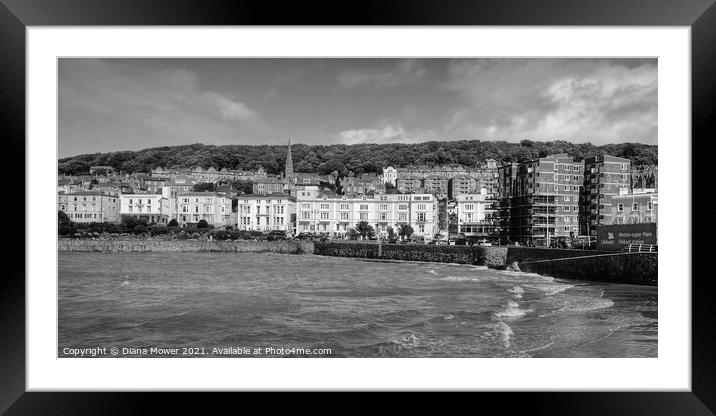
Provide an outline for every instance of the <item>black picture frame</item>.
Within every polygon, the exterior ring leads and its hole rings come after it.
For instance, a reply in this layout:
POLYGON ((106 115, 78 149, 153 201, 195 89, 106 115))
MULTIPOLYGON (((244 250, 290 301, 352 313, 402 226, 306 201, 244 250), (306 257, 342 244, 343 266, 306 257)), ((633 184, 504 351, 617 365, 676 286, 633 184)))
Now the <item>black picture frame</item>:
MULTIPOLYGON (((713 0, 670 1, 666 0, 585 0, 421 1, 417 2, 365 1, 340 4, 336 2, 295 2, 279 5, 270 2, 161 0, 150 1, 132 0, 0 0, 0 117, 9 170, 25 175, 25 26, 126 25, 498 25, 691 26, 692 91, 692 195, 707 188, 708 153, 703 148, 713 139, 711 125, 716 119, 716 7, 713 0)), ((530 393, 484 393, 468 401, 484 410, 496 405, 510 411, 551 414, 668 415, 674 414, 707 415, 716 411, 716 315, 713 308, 714 280, 708 272, 698 273, 692 258, 701 261, 708 258, 709 245, 699 240, 699 233, 693 234, 691 259, 673 259, 688 262, 692 271, 692 388, 690 392, 530 393)), ((25 224, 28 218, 19 219, 15 203, 1 204, 8 239, 7 259, 0 283, 0 326, 2 333, 0 356, 0 411, 12 415, 37 414, 72 414, 145 413, 148 402, 158 399, 166 403, 167 396, 147 393, 25 393, 25 249, 25 224)), ((452 407, 465 402, 420 395, 394 404, 381 406, 382 410, 410 411, 438 403, 442 412, 458 411, 452 407)), ((372 400, 353 392, 334 396, 341 407, 331 413, 363 413, 373 410, 372 400)), ((186 410, 197 406, 205 412, 220 400, 185 394, 171 394, 171 403, 186 410)), ((271 409, 281 404, 295 410, 305 405, 321 411, 314 397, 293 398, 282 401, 268 401, 262 395, 258 400, 271 409)), ((692 198, 692 219, 709 218, 713 209, 692 198)), ((691 276, 670 276, 687 280, 691 276)))

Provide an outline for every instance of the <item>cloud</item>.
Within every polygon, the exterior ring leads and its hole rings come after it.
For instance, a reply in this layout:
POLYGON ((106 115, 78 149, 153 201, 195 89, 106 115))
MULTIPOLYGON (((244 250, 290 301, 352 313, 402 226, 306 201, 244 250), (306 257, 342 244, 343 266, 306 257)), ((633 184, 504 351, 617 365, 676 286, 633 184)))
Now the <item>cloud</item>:
POLYGON ((338 134, 341 142, 345 144, 370 143, 399 142, 405 132, 401 123, 393 124, 386 124, 379 128, 374 128, 354 129, 342 131, 338 134))
POLYGON ((167 145, 191 143, 208 138, 214 141, 229 143, 239 135, 244 134, 253 129, 265 128, 258 113, 248 105, 232 95, 202 88, 199 78, 196 73, 183 69, 152 69, 119 61, 88 59, 61 59, 59 69, 59 126, 61 154, 64 143, 82 149, 82 141, 94 140, 105 144, 108 149, 135 148, 140 145, 146 146, 151 138, 151 145, 167 145))
POLYGON ((412 143, 431 140, 435 140, 437 133, 433 130, 425 130, 412 126, 406 127, 403 122, 395 118, 386 118, 378 122, 375 127, 367 128, 346 130, 342 131, 337 134, 338 141, 344 144, 373 143, 379 144, 392 143, 412 143))
POLYGON ((196 99, 197 104, 206 108, 217 111, 225 120, 248 120, 258 117, 257 113, 249 108, 246 104, 232 100, 223 95, 213 91, 206 91, 197 96, 196 99))
POLYGON ((597 143, 610 143, 628 140, 657 143, 657 90, 658 82, 656 60, 628 61, 597 59, 481 59, 452 62, 448 69, 448 79, 443 86, 461 97, 462 106, 457 106, 445 126, 446 135, 491 139, 518 140, 526 138, 542 140, 567 139, 597 143))
POLYGON ((428 71, 415 60, 411 59, 406 59, 398 62, 392 70, 383 72, 375 71, 362 71, 351 69, 343 71, 338 77, 338 81, 341 86, 346 89, 350 89, 367 87, 376 89, 387 88, 393 88, 408 85, 423 78, 428 71))

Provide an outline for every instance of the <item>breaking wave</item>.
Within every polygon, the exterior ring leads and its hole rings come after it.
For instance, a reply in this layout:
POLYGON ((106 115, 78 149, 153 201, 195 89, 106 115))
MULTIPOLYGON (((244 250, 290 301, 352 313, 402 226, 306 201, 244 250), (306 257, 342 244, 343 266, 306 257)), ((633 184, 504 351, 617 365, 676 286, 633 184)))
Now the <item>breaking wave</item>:
POLYGON ((534 310, 530 309, 521 309, 519 303, 513 301, 509 301, 506 307, 500 311, 495 313, 495 316, 503 318, 518 318, 523 316, 534 310))
POLYGON ((509 325, 501 321, 496 324, 497 331, 501 334, 503 342, 505 348, 510 348, 511 343, 510 342, 512 334, 513 336, 513 331, 509 325))
POLYGON ((514 294, 512 295, 516 298, 522 298, 522 297, 525 292, 525 291, 522 287, 517 285, 518 286, 514 286, 510 289, 507 289, 508 292, 514 294))

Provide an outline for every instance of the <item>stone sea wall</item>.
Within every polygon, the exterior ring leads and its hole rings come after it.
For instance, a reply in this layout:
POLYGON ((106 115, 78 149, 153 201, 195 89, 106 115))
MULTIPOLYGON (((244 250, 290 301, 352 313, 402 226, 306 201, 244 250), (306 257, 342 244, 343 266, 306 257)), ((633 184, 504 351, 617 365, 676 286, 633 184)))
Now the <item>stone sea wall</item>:
POLYGON ((513 246, 509 246, 505 260, 505 264, 509 265, 515 262, 520 263, 529 261, 548 260, 559 259, 573 257, 579 257, 603 254, 612 254, 615 252, 605 251, 587 250, 565 249, 530 247, 513 246))
POLYGON ((658 253, 613 253, 588 256, 546 260, 518 262, 519 269, 524 272, 530 272, 547 275, 558 278, 616 283, 620 283, 658 286, 658 253))
POLYGON ((314 254, 327 256, 352 257, 431 262, 453 263, 495 266, 504 266, 505 257, 508 247, 449 246, 385 244, 380 245, 369 243, 346 243, 332 242, 320 243, 315 243, 314 254))
POLYGON ((657 253, 640 253, 636 254, 578 250, 501 246, 482 247, 474 246, 399 245, 391 244, 382 244, 380 256, 378 244, 368 243, 347 243, 328 242, 315 244, 314 255, 417 261, 484 265, 494 268, 503 268, 508 267, 559 278, 645 285, 656 285, 658 280, 657 253))
POLYGON ((124 240, 114 239, 58 239, 58 251, 91 252, 252 252, 256 253, 265 252, 296 254, 313 254, 313 243, 309 241, 260 241, 248 240, 226 241, 205 241, 189 239, 184 240, 178 239, 169 240, 155 239, 128 239, 124 240))

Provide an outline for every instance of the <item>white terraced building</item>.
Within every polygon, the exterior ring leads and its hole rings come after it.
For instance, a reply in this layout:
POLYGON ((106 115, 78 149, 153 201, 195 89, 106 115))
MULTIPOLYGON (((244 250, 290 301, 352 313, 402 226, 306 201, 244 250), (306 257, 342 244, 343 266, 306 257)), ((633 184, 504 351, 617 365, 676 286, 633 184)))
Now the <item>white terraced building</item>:
POLYGON ((177 211, 176 215, 179 225, 183 226, 188 223, 197 223, 201 220, 205 220, 208 224, 217 227, 231 225, 231 199, 222 195, 212 192, 187 192, 178 194, 176 200, 176 207, 177 211))
POLYGON ((386 194, 366 195, 358 197, 349 197, 322 190, 311 189, 297 192, 296 211, 296 233, 323 233, 333 236, 344 236, 361 221, 365 221, 378 230, 384 239, 388 234, 388 227, 392 227, 397 234, 397 226, 403 222, 413 227, 415 235, 430 240, 438 231, 438 216, 437 199, 431 194, 386 194))
POLYGON ((494 205, 495 201, 487 198, 487 189, 483 188, 479 193, 468 193, 457 195, 456 200, 457 228, 457 233, 463 233, 467 236, 481 236, 486 237, 492 234, 496 231, 497 221, 495 217, 496 213, 494 205))
POLYGON ((121 218, 128 217, 132 217, 145 220, 149 223, 162 224, 166 225, 171 217, 170 212, 170 205, 171 200, 166 195, 160 194, 123 194, 119 196, 120 202, 120 208, 119 213, 121 218))
POLYGON ((266 231, 277 230, 293 233, 295 224, 296 199, 286 194, 278 193, 279 194, 259 195, 243 195, 238 197, 237 216, 237 228, 241 230, 266 231))

